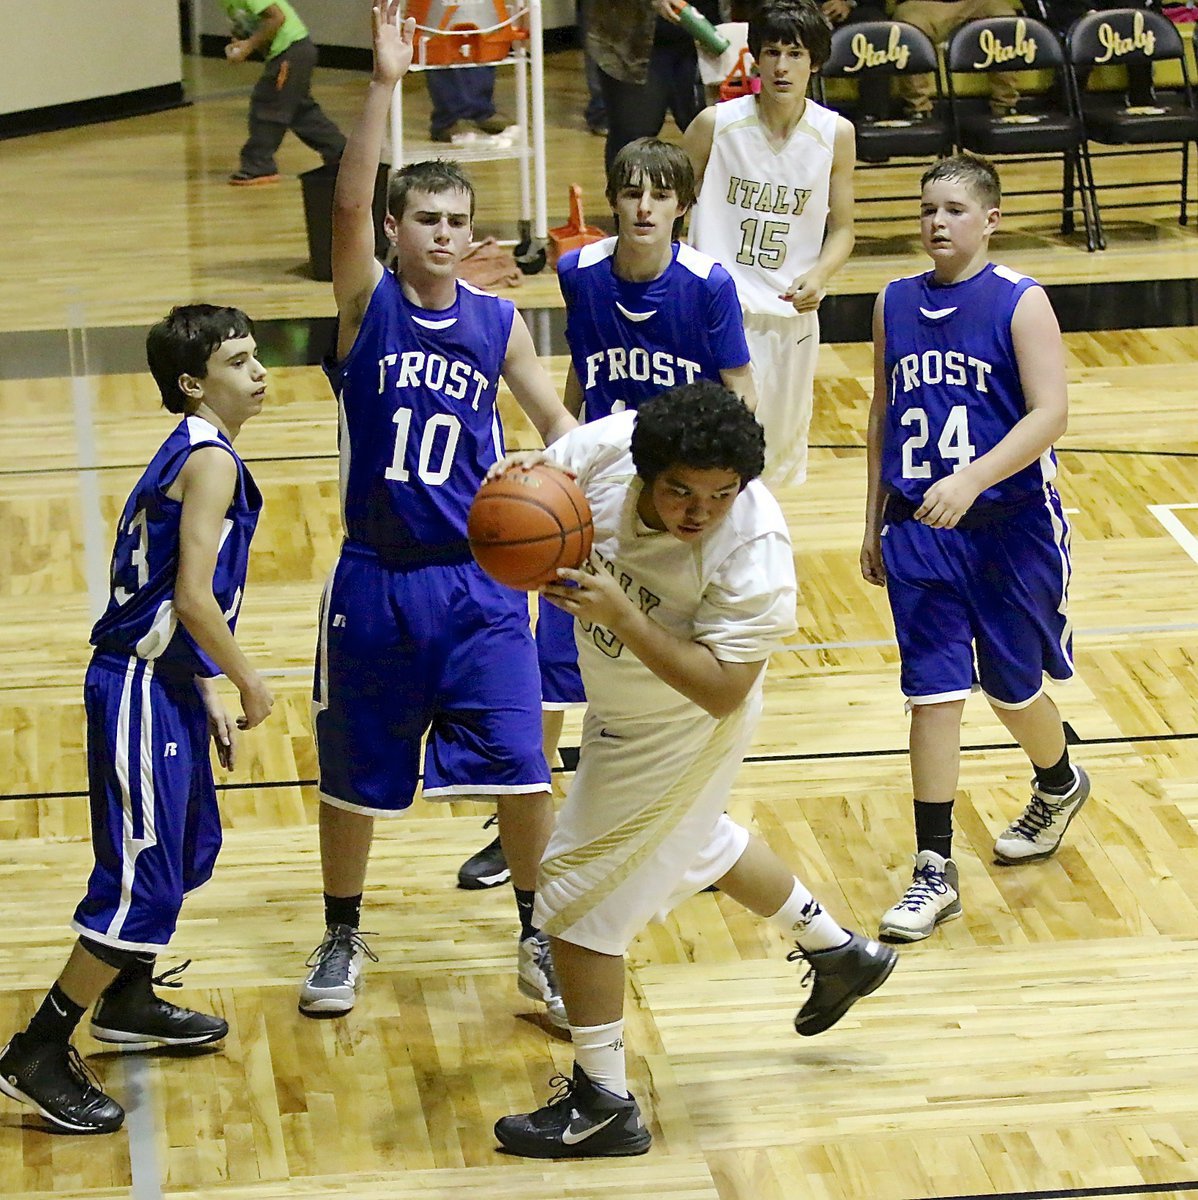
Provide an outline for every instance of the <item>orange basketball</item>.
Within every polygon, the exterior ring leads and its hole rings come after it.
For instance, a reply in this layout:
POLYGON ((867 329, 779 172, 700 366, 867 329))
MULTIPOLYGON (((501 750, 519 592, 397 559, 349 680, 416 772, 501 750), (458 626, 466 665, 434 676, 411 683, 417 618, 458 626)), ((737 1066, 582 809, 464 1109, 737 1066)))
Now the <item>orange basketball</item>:
POLYGON ((515 589, 532 591, 555 579, 558 567, 579 568, 589 555, 594 531, 589 503, 572 478, 563 471, 543 463, 529 467, 516 467, 481 485, 468 514, 467 531, 472 554, 482 569, 498 582, 515 589))

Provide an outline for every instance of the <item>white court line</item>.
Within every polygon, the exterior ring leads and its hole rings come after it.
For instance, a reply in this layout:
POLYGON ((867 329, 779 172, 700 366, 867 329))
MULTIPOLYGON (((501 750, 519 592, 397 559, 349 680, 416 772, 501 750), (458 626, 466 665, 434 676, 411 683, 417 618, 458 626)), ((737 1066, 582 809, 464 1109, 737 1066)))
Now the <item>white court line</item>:
POLYGON ((162 1180, 163 1174, 159 1156, 154 1094, 151 1063, 136 1053, 123 1056, 124 1075, 126 1086, 125 1104, 126 1114, 126 1130, 129 1148, 132 1200, 163 1200, 162 1180))
POLYGON ((1185 504, 1161 505, 1149 505, 1148 510, 1161 524, 1164 528, 1178 543, 1193 562, 1198 563, 1198 540, 1175 514, 1175 510, 1192 510, 1198 508, 1198 504, 1189 503, 1185 504))
POLYGON ((93 416, 94 394, 88 359, 87 339, 82 306, 75 304, 68 309, 67 335, 70 355, 71 387, 78 473, 78 486, 83 541, 85 581, 92 618, 97 619, 107 606, 109 595, 109 576, 106 539, 101 517, 97 446, 93 416))
MULTIPOLYGON (((75 303, 68 308, 67 334, 70 353, 71 384, 77 460, 79 465, 78 483, 86 583, 92 616, 97 619, 106 608, 110 594, 108 544, 101 514, 97 444, 94 421, 94 394, 90 368, 83 306, 75 303)), ((126 1128, 128 1139, 133 1200, 162 1200, 162 1168, 158 1159, 152 1074, 147 1062, 132 1056, 124 1061, 124 1077, 127 1085, 126 1128)))

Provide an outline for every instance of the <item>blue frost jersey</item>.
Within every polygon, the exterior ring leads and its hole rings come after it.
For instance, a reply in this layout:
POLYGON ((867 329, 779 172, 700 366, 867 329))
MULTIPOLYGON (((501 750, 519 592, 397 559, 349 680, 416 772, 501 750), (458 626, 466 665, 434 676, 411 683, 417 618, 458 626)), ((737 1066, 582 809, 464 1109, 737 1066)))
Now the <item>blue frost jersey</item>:
POLYGON ((702 378, 720 382, 721 371, 742 367, 750 361, 735 284, 723 265, 683 243, 674 242, 672 262, 660 276, 649 282, 631 282, 618 278, 614 271, 615 237, 564 254, 558 264, 559 283, 567 309, 566 337, 584 400, 583 421, 590 421, 631 408, 667 389, 702 378))
MULTIPOLYGON (((1027 412, 1011 335, 1011 321, 1017 302, 1036 281, 999 265, 989 264, 977 274, 957 284, 937 284, 932 271, 889 283, 884 299, 885 365, 888 381, 888 403, 882 462, 883 487, 917 506, 932 483, 965 467, 998 444, 1027 412)), ((1056 460, 1050 448, 1040 459, 981 493, 976 504, 999 507, 1024 501, 1056 476, 1056 460)))
POLYGON ((92 630, 91 641, 98 651, 156 661, 157 670, 182 675, 216 676, 221 670, 195 643, 175 615, 173 601, 178 564, 182 503, 166 495, 193 450, 215 445, 230 453, 237 467, 238 480, 233 501, 225 516, 213 581, 213 593, 232 631, 235 627, 246 579, 250 544, 263 502, 254 480, 226 437, 208 421, 195 415, 184 417, 155 454, 125 504, 118 526, 110 573, 110 599, 106 610, 92 630))
POLYGON ((388 556, 465 544, 467 512, 489 466, 504 455, 503 436, 495 400, 515 311, 512 303, 458 281, 456 300, 448 310, 425 310, 409 302, 394 274, 386 271, 376 287, 354 344, 341 364, 324 364, 339 403, 342 515, 346 537, 388 556))

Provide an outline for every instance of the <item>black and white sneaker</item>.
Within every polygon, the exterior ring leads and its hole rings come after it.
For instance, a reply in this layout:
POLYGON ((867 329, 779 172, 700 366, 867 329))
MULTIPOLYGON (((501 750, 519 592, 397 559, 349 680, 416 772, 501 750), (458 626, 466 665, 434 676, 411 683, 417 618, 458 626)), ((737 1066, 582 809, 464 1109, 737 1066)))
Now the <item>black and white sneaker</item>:
POLYGON ((837 1022, 856 1001, 878 989, 890 975, 897 961, 897 954, 893 949, 859 935, 851 934, 848 944, 835 949, 809 953, 798 947, 787 955, 788 961, 805 960, 810 968, 801 981, 804 986, 813 979, 811 996, 795 1018, 795 1028, 800 1035, 809 1036, 825 1031, 837 1022))
POLYGON ((359 931, 348 925, 334 924, 327 927, 324 939, 305 962, 311 969, 302 986, 299 1001, 299 1011, 308 1017, 325 1018, 341 1016, 352 1010, 361 981, 363 963, 367 958, 376 963, 378 959, 365 942, 359 931))
POLYGON ((31 1042, 26 1034, 16 1034, 0 1053, 0 1092, 35 1109, 58 1129, 74 1133, 89 1134, 109 1133, 121 1128, 125 1115, 123 1108, 100 1089, 99 1082, 70 1043, 31 1042))
POLYGON ((149 963, 122 971, 97 1002, 90 1023, 90 1031, 97 1040, 130 1051, 176 1046, 201 1046, 221 1040, 228 1034, 228 1023, 221 1018, 172 1004, 155 994, 152 986, 182 987, 175 977, 190 964, 190 960, 151 979, 149 963))
POLYGON ((1044 791, 1032 779, 1032 797, 1023 813, 996 839, 994 850, 997 862, 1006 865, 1042 860, 1055 854, 1070 824, 1090 795, 1091 787, 1089 776, 1082 767, 1074 767, 1075 779, 1073 787, 1063 796, 1044 791))
POLYGON ((556 1028, 564 1030, 568 1028, 568 1018, 556 976, 549 938, 545 933, 538 931, 520 941, 518 951, 518 986, 521 994, 545 1004, 549 1020, 556 1028))
POLYGON ((646 1153, 653 1141, 633 1096, 620 1097, 591 1081, 582 1068, 575 1063, 572 1080, 558 1074, 550 1080, 550 1086, 560 1089, 548 1104, 534 1112, 503 1117, 495 1124, 495 1135, 504 1151, 526 1157, 543 1159, 630 1156, 646 1153))
MULTIPOLYGON (((499 838, 496 838, 464 862, 458 872, 458 887, 467 890, 481 890, 497 887, 510 880, 510 871, 499 838)), ((497 817, 493 816, 484 823, 484 829, 489 828, 497 822, 497 817)))

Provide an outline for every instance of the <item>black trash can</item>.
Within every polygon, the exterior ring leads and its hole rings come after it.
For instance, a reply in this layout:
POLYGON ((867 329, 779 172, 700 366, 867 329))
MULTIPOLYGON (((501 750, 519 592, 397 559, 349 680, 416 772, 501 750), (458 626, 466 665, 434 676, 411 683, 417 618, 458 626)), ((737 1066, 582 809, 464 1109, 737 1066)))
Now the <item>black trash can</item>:
MULTIPOLYGON (((312 277, 317 280, 332 281, 331 248, 333 199, 337 172, 336 166, 322 165, 301 174, 300 177, 312 277)), ((387 253, 388 243, 383 230, 383 222, 386 212, 386 197, 389 168, 386 164, 380 164, 376 176, 372 206, 376 233, 376 254, 382 259, 387 253)))

